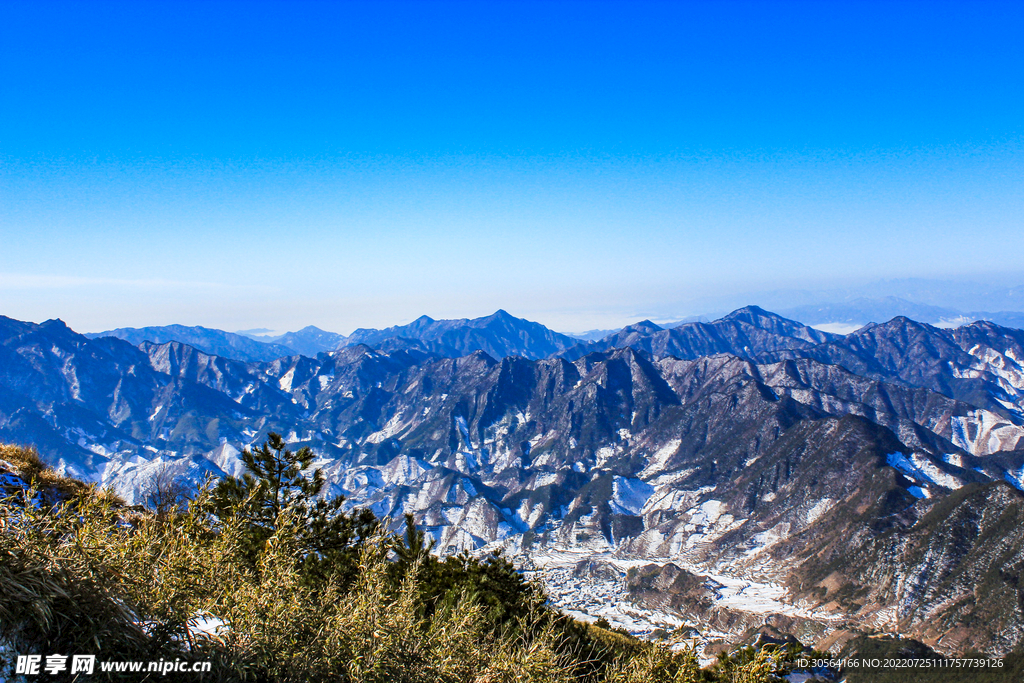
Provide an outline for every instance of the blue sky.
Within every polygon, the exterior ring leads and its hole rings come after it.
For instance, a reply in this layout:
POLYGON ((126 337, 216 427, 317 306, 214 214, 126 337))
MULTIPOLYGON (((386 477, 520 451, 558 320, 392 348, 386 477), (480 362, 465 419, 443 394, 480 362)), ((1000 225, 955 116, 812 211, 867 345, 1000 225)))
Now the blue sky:
POLYGON ((171 323, 240 328, 294 329, 309 324, 340 332, 405 322, 423 313, 436 317, 476 317, 500 308, 568 331, 619 325, 644 317, 675 319, 730 303, 758 303, 758 292, 844 286, 887 278, 993 278, 1024 284, 1024 3, 698 2, 47 3, 0 3, 0 314, 32 321, 59 316, 80 331, 171 323))

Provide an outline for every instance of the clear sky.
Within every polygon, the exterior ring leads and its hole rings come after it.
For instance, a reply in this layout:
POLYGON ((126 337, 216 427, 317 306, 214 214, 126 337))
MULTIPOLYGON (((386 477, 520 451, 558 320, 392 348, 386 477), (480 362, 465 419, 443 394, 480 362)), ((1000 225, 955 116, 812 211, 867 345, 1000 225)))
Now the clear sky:
POLYGON ((772 2, 196 2, 33 2, 0 2, 0 314, 26 320, 60 317, 80 331, 177 323, 224 328, 296 329, 309 324, 340 332, 407 322, 419 315, 474 318, 499 308, 569 331, 700 313, 709 301, 735 295, 757 304, 757 292, 900 277, 1016 277, 1024 266, 1024 3, 772 2))

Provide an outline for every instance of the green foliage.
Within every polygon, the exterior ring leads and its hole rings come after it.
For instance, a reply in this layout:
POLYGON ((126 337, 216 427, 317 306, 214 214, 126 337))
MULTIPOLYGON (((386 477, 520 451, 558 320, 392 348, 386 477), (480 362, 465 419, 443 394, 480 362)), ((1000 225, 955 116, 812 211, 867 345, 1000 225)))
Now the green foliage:
POLYGON ((790 672, 789 665, 800 653, 800 648, 781 647, 770 645, 766 645, 758 649, 750 646, 741 647, 728 654, 724 652, 718 654, 718 660, 712 669, 718 676, 718 680, 734 683, 752 683, 764 681, 781 682, 783 676, 790 672))
POLYGON ((497 554, 479 560, 464 553, 441 560, 431 555, 424 557, 415 569, 422 603, 426 609, 425 614, 429 617, 440 605, 457 600, 471 600, 479 605, 487 622, 497 629, 514 627, 518 616, 532 612, 545 602, 545 597, 539 586, 528 582, 517 572, 512 564, 497 554))
POLYGON ((181 641, 189 639, 188 623, 203 601, 204 586, 212 584, 211 562, 195 563, 193 552, 210 538, 206 524, 194 515, 184 515, 172 526, 160 523, 151 516, 136 516, 110 497, 84 491, 52 507, 39 505, 33 489, 0 502, 0 582, 5 588, 0 608, 3 636, 19 651, 59 652, 104 650, 129 655, 154 657, 179 650, 181 641))
POLYGON ((252 450, 246 448, 240 456, 247 471, 241 478, 227 477, 215 485, 206 507, 220 525, 233 524, 241 535, 241 550, 250 564, 254 567, 265 544, 287 523, 295 537, 296 559, 305 575, 312 580, 324 581, 328 576, 340 574, 343 581, 354 581, 359 545, 377 531, 378 522, 369 511, 361 510, 348 514, 342 512, 343 496, 327 499, 320 497, 325 482, 320 468, 306 475, 315 457, 307 446, 295 452, 289 450, 280 434, 270 433, 267 442, 252 450))
MULTIPOLYGON (((321 501, 322 477, 303 474, 312 462, 307 450, 291 453, 277 437, 246 456, 249 476, 201 489, 188 508, 171 508, 158 515, 131 509, 87 486, 55 507, 34 505, 32 491, 0 500, 0 638, 19 654, 96 653, 100 659, 135 660, 175 659, 213 660, 209 681, 404 683, 693 683, 716 678, 699 668, 692 648, 678 652, 570 618, 546 607, 542 588, 527 581, 500 555, 477 559, 465 554, 441 559, 430 553, 432 544, 408 519, 404 539, 375 524, 364 524, 362 514, 342 512, 339 500, 321 501), (212 637, 194 629, 200 616, 222 620, 225 628, 212 637)), ((719 680, 767 682, 762 656, 719 680)))

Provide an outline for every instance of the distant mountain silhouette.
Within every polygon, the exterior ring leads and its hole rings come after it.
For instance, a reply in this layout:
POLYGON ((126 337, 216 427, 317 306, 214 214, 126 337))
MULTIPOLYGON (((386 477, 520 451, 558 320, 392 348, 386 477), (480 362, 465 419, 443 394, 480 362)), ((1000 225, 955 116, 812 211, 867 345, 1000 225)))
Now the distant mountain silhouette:
POLYGON ((297 354, 296 350, 284 345, 259 341, 243 335, 197 326, 169 325, 155 327, 133 328, 120 328, 102 332, 85 334, 87 338, 116 337, 137 346, 145 342, 160 344, 172 341, 181 342, 209 354, 249 362, 261 362, 297 354))
POLYGON ((472 319, 435 320, 427 316, 422 316, 408 325, 391 327, 382 330, 372 329, 358 329, 345 339, 345 345, 365 344, 375 348, 383 346, 390 349, 406 347, 415 347, 445 356, 456 357, 480 350, 497 359, 515 355, 533 359, 543 358, 565 351, 578 343, 577 339, 552 331, 542 324, 515 317, 502 309, 489 316, 472 319))

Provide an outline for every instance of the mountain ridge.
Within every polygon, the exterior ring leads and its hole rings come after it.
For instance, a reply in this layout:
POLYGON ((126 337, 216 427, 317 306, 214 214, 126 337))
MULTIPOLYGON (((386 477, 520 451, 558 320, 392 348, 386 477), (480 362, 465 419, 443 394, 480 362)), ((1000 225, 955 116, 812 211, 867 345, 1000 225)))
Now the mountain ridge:
POLYGON ((807 348, 826 341, 837 339, 838 335, 822 332, 754 306, 746 306, 712 322, 690 322, 666 329, 646 321, 625 328, 597 342, 578 344, 563 355, 568 358, 577 358, 584 354, 625 346, 644 351, 655 356, 673 356, 683 359, 692 359, 703 356, 725 353, 755 359, 769 352, 791 348, 807 348))
POLYGON ((381 330, 359 329, 347 337, 346 344, 362 343, 372 346, 398 338, 409 339, 421 342, 425 347, 437 349, 441 355, 457 354, 461 356, 476 350, 481 350, 496 358, 514 355, 535 359, 551 356, 574 346, 579 341, 569 336, 555 332, 541 324, 515 317, 500 309, 493 314, 481 318, 467 319, 435 320, 425 315, 404 326, 395 326, 381 330))
POLYGON ((322 330, 311 325, 298 331, 270 337, 257 337, 196 326, 175 325, 141 328, 120 328, 103 332, 86 334, 88 338, 114 337, 128 341, 137 346, 145 342, 160 344, 171 341, 184 343, 206 353, 248 362, 267 362, 282 357, 301 355, 314 358, 319 354, 359 344, 391 350, 410 348, 450 357, 458 357, 480 349, 494 356, 519 355, 536 359, 564 351, 577 343, 577 339, 553 331, 541 324, 512 316, 500 308, 495 314, 474 319, 435 320, 425 315, 406 325, 379 329, 358 329, 348 336, 322 330))

